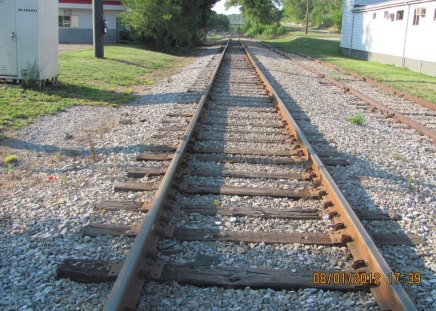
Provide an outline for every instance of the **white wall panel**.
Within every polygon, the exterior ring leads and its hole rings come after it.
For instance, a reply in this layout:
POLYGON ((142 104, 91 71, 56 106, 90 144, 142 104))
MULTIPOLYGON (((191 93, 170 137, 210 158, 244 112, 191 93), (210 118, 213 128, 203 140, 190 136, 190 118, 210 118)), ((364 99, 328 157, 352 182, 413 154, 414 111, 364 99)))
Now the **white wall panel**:
MULTIPOLYGON (((403 52, 406 59, 407 58, 432 62, 436 62, 436 22, 435 18, 436 10, 436 1, 426 2, 410 5, 410 12, 406 1, 388 2, 392 6, 385 8, 370 7, 358 12, 354 12, 354 25, 350 5, 354 0, 344 0, 344 9, 341 42, 341 47, 350 48, 350 37, 352 37, 352 49, 374 53, 403 57, 403 52), (413 25, 414 8, 426 8, 426 13, 425 17, 420 17, 419 25, 413 25), (404 11, 403 20, 397 20, 397 11, 404 11), (384 17, 385 10, 390 14, 394 14, 394 20, 384 17), (376 18, 372 18, 375 12, 376 18)), ((356 0, 358 4, 383 4, 387 1, 356 0)))

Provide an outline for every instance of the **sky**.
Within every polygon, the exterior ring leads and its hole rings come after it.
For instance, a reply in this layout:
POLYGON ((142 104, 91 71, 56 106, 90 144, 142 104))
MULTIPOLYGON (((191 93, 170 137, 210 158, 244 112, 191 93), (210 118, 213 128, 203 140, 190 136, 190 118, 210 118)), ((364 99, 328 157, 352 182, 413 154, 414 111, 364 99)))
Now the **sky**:
POLYGON ((226 11, 224 6, 225 0, 220 0, 220 1, 216 3, 212 9, 218 13, 219 14, 227 14, 225 15, 234 14, 239 14, 240 12, 239 7, 232 7, 230 8, 226 11))

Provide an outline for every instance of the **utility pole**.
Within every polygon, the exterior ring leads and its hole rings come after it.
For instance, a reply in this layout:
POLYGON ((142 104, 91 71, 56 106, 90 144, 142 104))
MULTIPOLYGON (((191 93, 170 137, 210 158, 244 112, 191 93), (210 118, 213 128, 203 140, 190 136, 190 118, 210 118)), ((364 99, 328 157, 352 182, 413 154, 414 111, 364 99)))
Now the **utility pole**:
POLYGON ((308 34, 309 20, 309 0, 306 0, 306 23, 305 32, 306 36, 308 34))
POLYGON ((96 58, 104 58, 104 31, 103 8, 103 0, 93 0, 93 33, 94 53, 96 58))

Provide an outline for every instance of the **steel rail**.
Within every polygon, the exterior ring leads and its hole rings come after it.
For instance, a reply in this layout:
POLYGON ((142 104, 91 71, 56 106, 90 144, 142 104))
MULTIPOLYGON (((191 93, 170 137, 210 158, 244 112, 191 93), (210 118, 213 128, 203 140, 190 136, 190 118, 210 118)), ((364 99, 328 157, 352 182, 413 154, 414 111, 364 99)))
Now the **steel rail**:
POLYGON ((295 137, 305 146, 305 151, 314 171, 319 177, 322 187, 325 191, 323 198, 332 211, 336 210, 339 213, 335 220, 336 223, 342 223, 345 227, 337 232, 340 240, 343 237, 350 236, 352 240, 345 243, 356 261, 364 260, 365 270, 372 273, 378 273, 380 277, 380 284, 370 289, 377 303, 382 310, 418 310, 404 289, 400 284, 390 284, 388 280, 388 276, 392 271, 366 230, 330 175, 313 148, 292 116, 282 100, 273 88, 269 81, 259 67, 243 42, 241 42, 244 50, 266 88, 275 100, 281 115, 284 118, 295 137))
POLYGON ((219 62, 213 73, 210 81, 205 91, 202 96, 195 112, 183 137, 181 142, 178 147, 163 179, 156 193, 152 204, 150 208, 126 260, 111 291, 104 307, 104 311, 117 311, 135 309, 136 305, 144 284, 147 278, 146 271, 147 266, 145 262, 146 257, 146 253, 150 248, 150 244, 154 243, 154 233, 157 229, 157 224, 162 213, 169 193, 178 168, 184 157, 195 128, 199 120, 217 73, 221 66, 231 40, 229 39, 220 57, 219 62))
MULTIPOLYGON (((388 107, 373 99, 365 95, 359 91, 333 78, 328 76, 313 68, 296 60, 290 58, 287 54, 280 51, 262 43, 258 41, 258 43, 276 53, 286 58, 295 64, 326 80, 347 92, 349 92, 353 95, 365 102, 374 108, 384 112, 387 115, 401 122, 423 134, 431 138, 432 142, 436 144, 436 132, 431 129, 426 127, 403 114, 393 109, 388 107)), ((409 100, 416 101, 409 96, 403 96, 409 100)), ((421 100, 418 104, 423 105, 421 100)), ((427 106, 423 106, 435 110, 427 106)))
MULTIPOLYGON (((355 73, 341 68, 333 64, 328 63, 316 58, 295 51, 291 51, 290 53, 298 55, 302 57, 313 61, 321 65, 331 69, 354 77, 371 85, 375 86, 401 98, 404 98, 410 101, 432 110, 436 110, 436 104, 431 103, 431 102, 421 98, 411 95, 407 94, 392 87, 388 85, 371 79, 355 73)), ((268 45, 261 43, 263 45, 267 47, 276 52, 278 52, 278 50, 268 45)))

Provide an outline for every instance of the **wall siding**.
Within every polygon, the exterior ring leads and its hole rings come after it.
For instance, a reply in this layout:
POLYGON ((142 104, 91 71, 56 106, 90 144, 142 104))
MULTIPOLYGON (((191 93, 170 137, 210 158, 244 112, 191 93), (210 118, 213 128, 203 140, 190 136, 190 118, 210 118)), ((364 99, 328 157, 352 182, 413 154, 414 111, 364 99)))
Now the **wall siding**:
MULTIPOLYGON (((71 16, 78 16, 79 22, 79 28, 69 28, 59 27, 59 42, 64 43, 93 44, 93 35, 92 31, 93 27, 92 18, 92 11, 84 9, 71 9, 71 16)), ((106 43, 117 43, 117 29, 116 18, 119 13, 118 11, 105 11, 105 17, 107 21, 108 25, 108 30, 106 34, 104 39, 106 43)), ((60 9, 59 14, 63 16, 64 9, 60 9)))
POLYGON ((344 54, 351 54, 363 59, 372 59, 371 55, 377 55, 378 60, 384 62, 392 63, 396 65, 405 65, 421 72, 427 72, 421 68, 424 66, 434 66, 430 63, 436 63, 436 22, 435 17, 436 5, 436 1, 408 5, 404 2, 399 2, 392 7, 386 8, 367 8, 364 12, 354 12, 354 28, 353 25, 353 15, 352 10, 355 4, 366 4, 383 3, 387 1, 344 0, 344 8, 341 41, 340 45, 344 54), (414 10, 417 8, 426 8, 426 13, 425 17, 420 17, 419 25, 413 25, 414 10), (404 10, 403 20, 397 20, 396 15, 399 10, 404 10), (395 17, 393 21, 383 16, 386 10, 389 14, 393 13, 395 17), (372 19, 375 12, 376 18, 372 19), (383 61, 384 59, 393 61, 383 61))
POLYGON ((405 55, 407 58, 416 59, 433 62, 436 62, 436 20, 434 20, 436 7, 436 1, 425 3, 411 6, 407 39, 406 51, 405 55), (414 9, 424 7, 426 8, 426 15, 424 18, 420 17, 419 25, 412 25, 414 9))
POLYGON ((352 28, 352 13, 351 11, 354 5, 354 0, 343 0, 343 11, 342 22, 341 35, 340 46, 343 48, 350 48, 350 44, 351 42, 350 40, 352 28))

